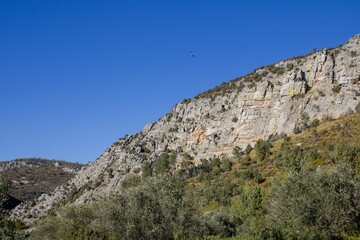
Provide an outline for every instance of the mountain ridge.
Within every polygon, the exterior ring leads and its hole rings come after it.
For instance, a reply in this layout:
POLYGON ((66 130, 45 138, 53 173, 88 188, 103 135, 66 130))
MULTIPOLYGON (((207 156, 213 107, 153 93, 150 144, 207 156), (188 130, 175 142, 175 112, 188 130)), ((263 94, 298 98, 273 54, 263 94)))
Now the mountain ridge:
POLYGON ((59 160, 53 160, 38 158, 21 158, 13 160, 0 162, 0 174, 4 177, 5 181, 9 182, 10 188, 9 187, 10 192, 9 193, 15 204, 10 204, 12 207, 20 202, 25 201, 31 202, 38 198, 41 194, 52 192, 57 186, 65 183, 77 173, 83 165, 59 160))
POLYGON ((112 193, 121 192, 122 182, 140 174, 143 162, 155 162, 162 153, 172 153, 176 155, 176 168, 180 169, 183 162, 188 161, 195 165, 199 163, 202 158, 209 158, 223 154, 230 155, 235 147, 244 147, 249 144, 253 144, 258 140, 299 131, 306 125, 316 120, 321 121, 327 118, 337 118, 355 110, 360 98, 360 35, 355 35, 346 43, 336 48, 324 49, 304 56, 292 58, 260 68, 249 74, 221 85, 196 96, 192 99, 187 99, 173 107, 171 111, 156 122, 147 124, 141 132, 120 139, 110 146, 97 160, 81 170, 77 175, 66 184, 59 187, 51 195, 42 195, 33 206, 22 204, 11 213, 13 218, 22 220, 30 224, 37 218, 46 215, 54 206, 68 202, 83 203, 99 199, 112 193))

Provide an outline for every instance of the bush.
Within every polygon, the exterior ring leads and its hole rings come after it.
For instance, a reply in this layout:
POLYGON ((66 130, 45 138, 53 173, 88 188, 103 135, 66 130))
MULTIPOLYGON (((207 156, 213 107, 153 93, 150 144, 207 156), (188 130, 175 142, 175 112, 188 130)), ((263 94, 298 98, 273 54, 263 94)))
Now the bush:
POLYGON ((253 149, 253 147, 249 144, 248 144, 245 149, 246 154, 250 154, 250 153, 253 149))
POLYGON ((31 235, 31 239, 122 239, 195 239, 200 237, 205 233, 202 229, 202 222, 193 206, 194 200, 190 200, 184 196, 184 191, 176 183, 166 176, 155 178, 148 178, 139 185, 135 187, 128 189, 121 195, 112 196, 104 200, 90 204, 85 205, 69 206, 59 209, 56 216, 49 216, 39 222, 37 228, 31 235))
POLYGON ((241 158, 243 154, 242 149, 240 147, 236 146, 233 148, 233 149, 232 153, 234 157, 238 160, 241 159, 241 158))
POLYGON ((268 212, 268 222, 269 227, 281 232, 285 239, 342 239, 345 232, 355 232, 359 233, 360 207, 360 181, 354 170, 348 164, 341 164, 328 169, 324 168, 320 168, 315 171, 309 170, 305 170, 291 172, 286 180, 282 181, 278 179, 274 181, 272 194, 269 199, 268 212))
POLYGON ((315 128, 320 125, 320 120, 319 119, 315 119, 312 121, 311 122, 309 127, 311 128, 315 128))
POLYGON ((143 163, 141 167, 142 177, 144 178, 151 177, 153 174, 153 168, 151 162, 147 161, 143 163))
POLYGON ((298 146, 293 145, 293 144, 290 137, 285 137, 280 149, 276 155, 274 160, 277 167, 284 168, 296 169, 300 169, 300 167, 304 158, 304 156, 301 148, 298 146))
POLYGON ((339 93, 341 90, 341 86, 337 84, 335 84, 332 89, 334 93, 339 93))
POLYGON ((255 151, 256 151, 256 155, 259 162, 264 161, 270 154, 270 150, 272 146, 271 142, 269 141, 265 141, 261 139, 259 139, 256 143, 254 147, 255 151))

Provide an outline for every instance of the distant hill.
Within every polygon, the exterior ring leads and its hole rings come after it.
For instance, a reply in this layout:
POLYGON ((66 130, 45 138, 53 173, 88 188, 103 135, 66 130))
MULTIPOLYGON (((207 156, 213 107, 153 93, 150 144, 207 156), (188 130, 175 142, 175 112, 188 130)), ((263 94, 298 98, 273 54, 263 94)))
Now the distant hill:
POLYGON ((64 161, 43 159, 39 158, 23 158, 10 161, 0 162, 0 171, 5 179, 10 182, 10 189, 11 201, 8 205, 9 209, 24 201, 31 201, 37 199, 42 193, 49 193, 55 190, 56 187, 65 183, 79 171, 83 165, 64 161))

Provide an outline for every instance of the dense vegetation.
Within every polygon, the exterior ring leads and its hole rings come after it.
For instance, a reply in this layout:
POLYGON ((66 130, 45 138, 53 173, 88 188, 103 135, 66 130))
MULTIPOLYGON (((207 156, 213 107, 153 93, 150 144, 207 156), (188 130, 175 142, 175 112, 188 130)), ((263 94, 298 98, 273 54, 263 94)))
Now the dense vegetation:
POLYGON ((302 133, 288 136, 276 141, 260 139, 253 147, 249 146, 244 149, 234 147, 232 158, 225 156, 202 160, 201 164, 195 166, 190 155, 186 154, 181 155, 183 160, 180 168, 175 168, 175 153, 164 153, 153 163, 145 162, 141 170, 142 175, 129 180, 123 184, 124 189, 123 194, 111 196, 105 199, 90 204, 76 205, 67 205, 55 210, 52 214, 38 222, 36 230, 31 233, 30 239, 212 239, 353 239, 360 236, 360 114, 354 114, 341 119, 320 124, 303 124, 302 133))

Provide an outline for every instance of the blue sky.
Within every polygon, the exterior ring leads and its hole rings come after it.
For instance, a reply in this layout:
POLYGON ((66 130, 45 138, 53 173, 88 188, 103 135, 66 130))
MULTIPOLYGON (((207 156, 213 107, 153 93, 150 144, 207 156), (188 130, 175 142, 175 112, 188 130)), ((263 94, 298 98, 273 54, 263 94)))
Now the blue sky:
POLYGON ((308 53, 314 48, 334 47, 348 40, 351 36, 360 33, 360 0, 326 1, 307 0, 301 1, 215 0, 125 0, 110 1, 80 0, 0 0, 0 161, 24 157, 38 157, 86 163, 95 160, 110 144, 126 134, 140 131, 146 123, 155 121, 170 110, 177 103, 224 82, 246 74, 261 66, 267 65, 287 58, 308 53), (190 56, 189 51, 195 52, 195 59, 190 56))

